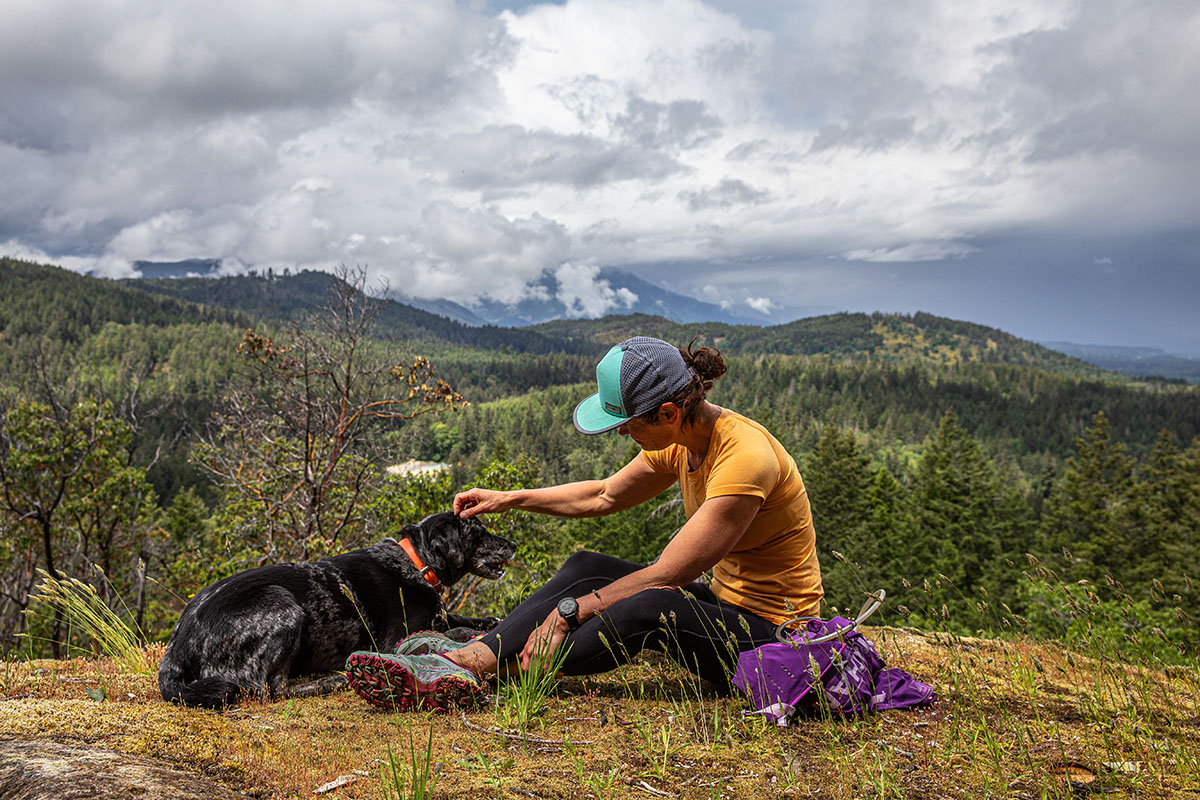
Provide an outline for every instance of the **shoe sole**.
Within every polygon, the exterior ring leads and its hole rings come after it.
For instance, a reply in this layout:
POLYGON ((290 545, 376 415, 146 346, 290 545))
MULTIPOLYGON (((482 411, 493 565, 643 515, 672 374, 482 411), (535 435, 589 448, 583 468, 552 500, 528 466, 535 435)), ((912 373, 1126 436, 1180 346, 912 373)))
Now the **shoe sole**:
POLYGON ((374 654, 354 654, 347 660, 346 671, 348 682, 357 694, 373 706, 389 711, 428 710, 447 713, 452 709, 475 709, 484 704, 486 697, 486 688, 480 683, 451 675, 442 676, 429 683, 422 682, 402 665, 374 654))

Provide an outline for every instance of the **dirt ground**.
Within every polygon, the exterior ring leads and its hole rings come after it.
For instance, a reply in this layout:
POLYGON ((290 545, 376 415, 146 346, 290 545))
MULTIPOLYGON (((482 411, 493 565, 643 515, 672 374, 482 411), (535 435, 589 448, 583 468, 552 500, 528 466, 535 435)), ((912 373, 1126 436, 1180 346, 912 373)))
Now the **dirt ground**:
POLYGON ((180 708, 161 701, 154 675, 127 674, 105 659, 6 662, 0 675, 0 760, 0 796, 8 797, 16 764, 28 774, 33 744, 66 762, 92 758, 145 763, 178 774, 179 798, 192 780, 209 787, 207 798, 419 798, 423 777, 431 798, 537 798, 1004 797, 1200 797, 1200 672, 1194 667, 1157 669, 1083 657, 1055 643, 966 639, 891 628, 865 630, 888 662, 935 686, 940 700, 928 708, 845 718, 816 712, 783 729, 750 714, 744 697, 721 697, 668 662, 652 656, 608 675, 560 681, 542 712, 514 727, 512 709, 499 705, 464 715, 377 712, 350 692, 312 699, 249 703, 221 713, 180 708))

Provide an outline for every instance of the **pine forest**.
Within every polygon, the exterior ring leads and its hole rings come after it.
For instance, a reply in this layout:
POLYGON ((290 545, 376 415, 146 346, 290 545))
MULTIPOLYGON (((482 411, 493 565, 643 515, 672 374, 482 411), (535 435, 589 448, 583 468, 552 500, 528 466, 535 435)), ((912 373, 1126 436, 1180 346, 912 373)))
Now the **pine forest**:
MULTIPOLYGON (((1197 657, 1196 580, 1200 573, 1200 388, 1181 381, 1120 376, 985 326, 926 315, 838 314, 771 327, 676 323, 647 315, 565 320, 524 328, 469 327, 386 299, 357 270, 207 279, 104 281, 36 263, 0 260, 0 644, 7 653, 57 657, 90 645, 53 604, 38 602, 38 587, 47 577, 81 582, 152 641, 164 641, 190 595, 221 578, 255 565, 317 557, 368 544, 429 513, 448 509, 453 493, 473 485, 502 488, 604 477, 636 455, 636 444, 615 434, 582 437, 571 426, 571 408, 594 388, 593 365, 610 345, 636 333, 713 346, 725 353, 730 368, 709 399, 754 418, 772 430, 797 460, 812 502, 829 613, 857 611, 868 591, 887 589, 883 623, 967 635, 1023 634, 1066 642, 1087 637, 1175 664, 1197 657)), ((462 605, 495 611, 514 604, 577 548, 593 549, 643 562, 654 558, 684 520, 677 489, 646 505, 604 519, 565 521, 512 513, 494 523, 520 544, 512 581, 460 589, 462 605)))

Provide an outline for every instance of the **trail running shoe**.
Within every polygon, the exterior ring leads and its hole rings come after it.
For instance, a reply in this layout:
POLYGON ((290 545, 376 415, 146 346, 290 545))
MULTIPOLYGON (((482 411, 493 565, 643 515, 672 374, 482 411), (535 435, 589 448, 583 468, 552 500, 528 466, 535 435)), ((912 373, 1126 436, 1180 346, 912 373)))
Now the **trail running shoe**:
POLYGON ((397 643, 393 650, 393 654, 400 655, 417 655, 446 653, 464 647, 466 643, 455 641, 440 633, 431 630, 413 633, 407 636, 397 643))
POLYGON ((438 654, 416 655, 401 655, 359 651, 348 656, 346 667, 348 682, 357 694, 371 704, 386 710, 405 711, 417 709, 447 711, 453 708, 474 708, 482 705, 486 696, 486 685, 471 671, 438 654))

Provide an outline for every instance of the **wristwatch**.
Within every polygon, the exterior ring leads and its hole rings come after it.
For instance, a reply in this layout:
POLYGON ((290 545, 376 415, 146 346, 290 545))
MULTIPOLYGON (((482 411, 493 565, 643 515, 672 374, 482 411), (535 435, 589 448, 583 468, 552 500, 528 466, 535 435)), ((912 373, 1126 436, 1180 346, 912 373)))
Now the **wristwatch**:
POLYGON ((569 632, 573 632, 579 628, 580 624, 578 617, 579 606, 577 600, 572 597, 565 597, 557 604, 557 613, 568 623, 569 632))

